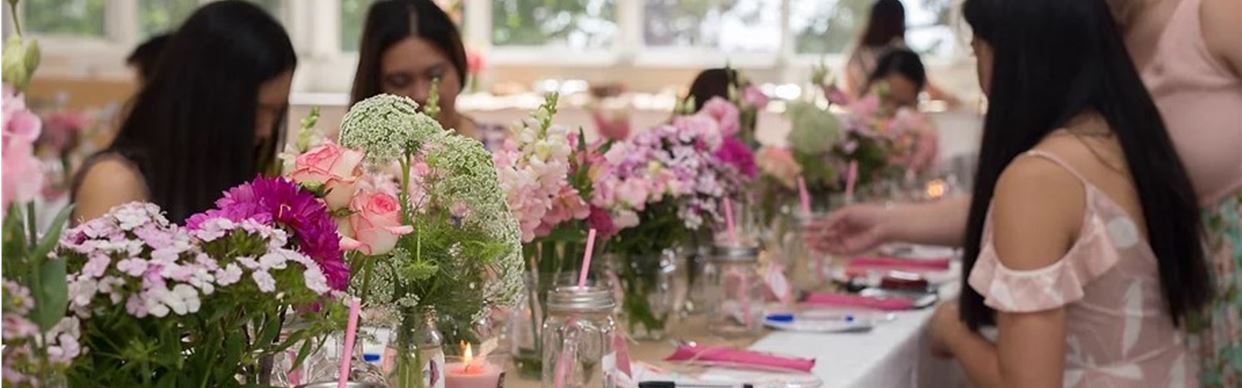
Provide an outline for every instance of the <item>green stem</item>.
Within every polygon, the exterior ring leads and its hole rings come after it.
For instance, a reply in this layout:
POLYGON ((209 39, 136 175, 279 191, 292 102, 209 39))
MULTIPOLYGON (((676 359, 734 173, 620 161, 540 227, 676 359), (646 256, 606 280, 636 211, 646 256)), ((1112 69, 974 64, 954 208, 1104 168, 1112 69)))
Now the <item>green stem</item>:
POLYGON ((360 298, 360 305, 365 305, 368 300, 373 269, 375 262, 374 258, 368 256, 362 258, 363 262, 362 266, 363 278, 362 288, 360 298))
POLYGON ((409 192, 410 174, 410 161, 412 154, 407 150, 400 161, 401 170, 402 168, 401 184, 399 188, 399 199, 402 212, 402 220, 404 225, 412 225, 412 221, 410 211, 410 196, 409 192))
POLYGON ((20 38, 22 35, 22 29, 20 23, 20 18, 18 13, 17 4, 18 2, 15 0, 8 1, 11 15, 14 23, 15 32, 20 38))

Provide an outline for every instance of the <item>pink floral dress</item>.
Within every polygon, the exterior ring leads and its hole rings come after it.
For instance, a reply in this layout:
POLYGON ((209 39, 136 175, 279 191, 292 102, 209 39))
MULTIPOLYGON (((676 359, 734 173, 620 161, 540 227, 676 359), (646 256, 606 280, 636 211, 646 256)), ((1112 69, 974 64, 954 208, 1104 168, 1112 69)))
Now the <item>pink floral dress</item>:
POLYGON ((1066 308, 1067 346, 1063 387, 1198 387, 1196 360, 1183 344, 1183 334, 1173 323, 1166 309, 1155 256, 1135 223, 1126 211, 1055 155, 1041 151, 1030 151, 1025 155, 1048 159, 1074 174, 1086 188, 1086 208, 1080 234, 1067 254, 1054 264, 1035 270, 1015 270, 1005 267, 998 258, 993 243, 991 214, 986 222, 981 253, 969 277, 969 284, 985 298, 985 304, 998 311, 1020 313, 1041 311, 1062 307, 1066 308))

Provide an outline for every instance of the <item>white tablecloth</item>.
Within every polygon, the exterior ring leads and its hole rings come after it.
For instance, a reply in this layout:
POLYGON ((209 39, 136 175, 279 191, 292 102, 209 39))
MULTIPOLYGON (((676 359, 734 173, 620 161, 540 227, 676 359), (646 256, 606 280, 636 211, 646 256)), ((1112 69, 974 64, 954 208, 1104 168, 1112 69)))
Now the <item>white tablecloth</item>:
MULTIPOLYGON (((916 387, 939 388, 965 387, 965 376, 954 362, 934 357, 928 352, 926 330, 934 308, 897 312, 894 321, 880 323, 871 331, 863 333, 829 333, 774 332, 753 344, 749 349, 785 355, 817 359, 812 373, 822 380, 821 388, 911 388, 916 387)), ((956 276, 942 286, 939 294, 942 301, 956 299, 961 289, 956 276)), ((746 382, 749 373, 714 369, 709 374, 730 376, 746 382)), ((954 261, 949 273, 960 273, 960 261, 954 261)))

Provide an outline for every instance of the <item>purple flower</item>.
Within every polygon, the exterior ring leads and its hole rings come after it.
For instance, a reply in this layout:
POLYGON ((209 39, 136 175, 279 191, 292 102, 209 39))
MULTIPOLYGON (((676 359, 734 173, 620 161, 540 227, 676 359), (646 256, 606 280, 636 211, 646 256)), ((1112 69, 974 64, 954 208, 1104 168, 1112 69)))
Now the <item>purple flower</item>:
POLYGON ((723 162, 733 166, 744 175, 748 177, 755 177, 757 170, 753 154, 749 147, 739 140, 732 137, 724 138, 722 145, 716 152, 716 156, 723 162))
POLYGON ((311 193, 303 190, 296 184, 284 178, 267 178, 261 177, 231 189, 216 203, 217 208, 190 217, 187 221, 187 227, 191 230, 198 230, 203 222, 213 218, 222 217, 238 222, 248 219, 265 224, 274 224, 292 232, 300 251, 314 260, 328 279, 329 285, 336 290, 343 290, 347 287, 350 277, 348 266, 343 262, 336 225, 329 214, 326 206, 311 193))

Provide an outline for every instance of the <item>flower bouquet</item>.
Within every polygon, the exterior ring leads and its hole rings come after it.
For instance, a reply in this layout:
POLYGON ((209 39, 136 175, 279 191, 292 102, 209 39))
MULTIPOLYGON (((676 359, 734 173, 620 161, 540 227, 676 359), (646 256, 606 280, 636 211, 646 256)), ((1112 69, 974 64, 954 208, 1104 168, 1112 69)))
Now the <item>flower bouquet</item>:
POLYGON ((610 221, 602 209, 591 207, 587 201, 591 196, 592 183, 588 174, 592 156, 580 129, 576 134, 551 123, 556 111, 558 95, 552 93, 530 118, 515 128, 506 142, 493 156, 502 190, 506 193, 507 202, 522 229, 523 255, 527 260, 525 304, 517 310, 511 323, 512 339, 517 350, 516 360, 522 373, 536 378, 542 370, 541 329, 546 303, 546 292, 559 285, 568 285, 577 279, 577 271, 586 246, 587 229, 594 227, 610 234, 610 221), (589 218, 594 212, 598 216, 589 218))
POLYGON ((349 272, 341 260, 335 229, 323 204, 310 193, 281 178, 260 178, 232 189, 217 202, 218 208, 191 217, 184 228, 169 222, 154 204, 133 203, 113 208, 105 215, 66 231, 57 252, 68 264, 70 318, 79 320, 84 353, 69 369, 70 385, 134 386, 236 386, 269 383, 270 357, 300 345, 299 358, 308 355, 316 337, 337 329, 342 318, 339 303, 333 302, 348 280, 349 272))
POLYGON ((337 218, 354 277, 349 286, 369 310, 387 318, 396 330, 392 350, 396 356, 391 382, 398 387, 442 386, 443 345, 473 339, 472 324, 486 315, 489 307, 511 305, 521 290, 522 265, 519 227, 507 205, 490 156, 478 142, 445 130, 433 119, 417 110, 418 105, 408 98, 380 95, 357 103, 346 115, 340 129, 339 146, 326 143, 301 156, 291 176, 306 184, 318 186, 328 200, 337 218), (399 171, 396 182, 379 172, 396 164, 399 171), (357 161, 373 172, 364 174, 357 161))
POLYGON ((724 142, 719 123, 709 114, 702 112, 696 115, 675 117, 670 124, 657 126, 639 134, 626 141, 612 144, 603 155, 603 162, 594 166, 595 186, 592 195, 592 204, 608 211, 618 231, 609 243, 608 251, 613 258, 613 271, 618 277, 624 291, 622 305, 632 335, 639 338, 657 339, 662 337, 670 313, 675 311, 686 290, 682 261, 686 252, 681 248, 700 229, 720 217, 718 206, 723 199, 740 192, 743 176, 736 166, 724 162, 718 155, 724 142))

